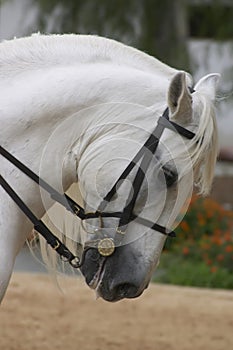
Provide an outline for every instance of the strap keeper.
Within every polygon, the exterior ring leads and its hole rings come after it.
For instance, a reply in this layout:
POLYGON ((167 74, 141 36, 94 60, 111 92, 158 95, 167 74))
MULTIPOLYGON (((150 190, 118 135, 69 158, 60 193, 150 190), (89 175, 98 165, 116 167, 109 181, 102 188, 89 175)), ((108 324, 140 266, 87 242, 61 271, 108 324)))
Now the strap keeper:
POLYGON ((86 218, 86 213, 85 215, 84 209, 76 204, 72 206, 72 210, 74 214, 80 218, 82 220, 86 218))

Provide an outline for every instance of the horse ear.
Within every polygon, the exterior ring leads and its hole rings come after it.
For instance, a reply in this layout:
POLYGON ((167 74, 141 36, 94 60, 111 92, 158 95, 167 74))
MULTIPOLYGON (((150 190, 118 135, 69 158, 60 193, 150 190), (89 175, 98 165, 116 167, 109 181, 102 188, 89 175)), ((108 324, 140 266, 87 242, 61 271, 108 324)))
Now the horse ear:
POLYGON ((183 72, 179 72, 179 73, 175 75, 170 84, 168 92, 168 106, 170 110, 171 114, 171 118, 181 122, 182 123, 189 123, 192 118, 192 98, 190 93, 187 87, 186 78, 186 74, 183 72))
POLYGON ((214 101, 215 99, 217 86, 220 79, 220 74, 216 73, 211 73, 213 74, 209 74, 200 79, 195 86, 195 90, 203 93, 206 95, 208 95, 211 100, 214 101))

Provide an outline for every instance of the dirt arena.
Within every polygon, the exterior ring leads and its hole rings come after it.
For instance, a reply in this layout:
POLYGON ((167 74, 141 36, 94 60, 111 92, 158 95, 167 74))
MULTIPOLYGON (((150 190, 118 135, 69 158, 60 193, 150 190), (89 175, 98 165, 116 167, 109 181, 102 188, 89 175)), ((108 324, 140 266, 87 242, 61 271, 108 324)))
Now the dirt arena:
POLYGON ((118 349, 132 350, 228 350, 233 346, 233 292, 228 291, 197 289, 159 285, 150 285, 149 289, 139 299, 122 301, 114 304, 107 303, 99 299, 95 300, 94 293, 87 288, 82 280, 69 277, 62 282, 65 286, 63 293, 58 290, 51 278, 46 275, 17 273, 13 276, 11 284, 0 310, 0 350, 114 350, 118 349))

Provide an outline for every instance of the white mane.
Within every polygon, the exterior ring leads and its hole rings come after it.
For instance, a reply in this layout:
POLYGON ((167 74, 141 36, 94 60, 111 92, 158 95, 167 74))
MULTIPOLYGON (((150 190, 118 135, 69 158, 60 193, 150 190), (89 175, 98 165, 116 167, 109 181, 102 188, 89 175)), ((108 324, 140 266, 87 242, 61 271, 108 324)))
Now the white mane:
POLYGON ((198 188, 199 194, 204 195, 209 194, 213 180, 214 174, 215 165, 217 157, 218 149, 218 144, 217 129, 214 102, 210 99, 208 95, 205 95, 197 91, 196 96, 199 102, 199 116, 200 120, 196 134, 193 140, 192 145, 193 152, 190 154, 193 165, 194 171, 194 178, 196 187, 198 188))

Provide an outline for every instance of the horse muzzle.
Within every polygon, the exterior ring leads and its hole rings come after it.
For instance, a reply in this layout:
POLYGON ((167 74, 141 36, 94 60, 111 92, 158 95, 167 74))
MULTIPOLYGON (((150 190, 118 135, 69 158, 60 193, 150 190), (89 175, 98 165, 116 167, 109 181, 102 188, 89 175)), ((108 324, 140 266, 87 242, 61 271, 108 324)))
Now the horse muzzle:
POLYGON ((133 254, 129 248, 130 245, 116 247, 113 254, 109 256, 104 256, 100 254, 98 250, 94 248, 87 251, 84 262, 80 269, 85 278, 87 285, 96 291, 98 297, 100 297, 109 302, 115 302, 125 298, 135 298, 141 295, 149 283, 148 273, 145 267, 145 263, 143 268, 139 260, 137 264, 137 256, 132 257, 133 254))

